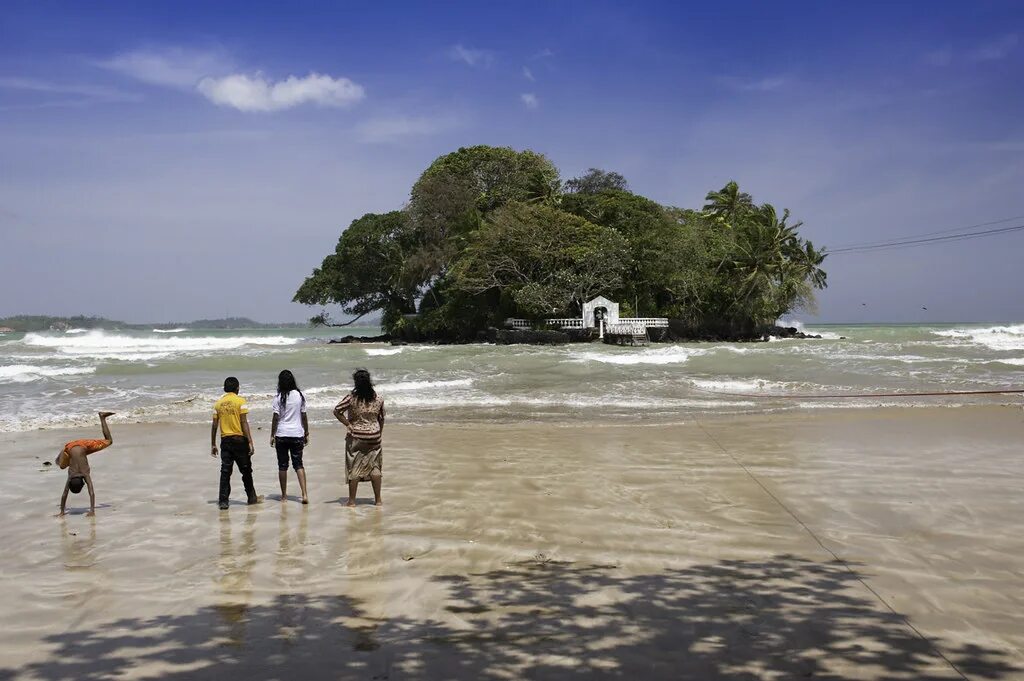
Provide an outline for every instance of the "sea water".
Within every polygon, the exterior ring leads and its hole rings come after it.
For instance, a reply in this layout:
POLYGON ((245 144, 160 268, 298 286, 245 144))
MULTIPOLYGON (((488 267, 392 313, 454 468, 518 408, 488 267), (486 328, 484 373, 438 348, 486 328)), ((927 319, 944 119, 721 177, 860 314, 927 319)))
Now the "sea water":
MULTIPOLYGON (((774 340, 762 343, 678 343, 629 348, 591 344, 552 346, 329 344, 337 329, 185 330, 122 331, 90 330, 0 335, 0 432, 93 423, 97 409, 117 411, 124 420, 143 422, 204 422, 228 374, 238 377, 258 423, 268 419, 279 370, 292 369, 305 393, 312 422, 330 422, 331 410, 350 385, 350 375, 355 368, 369 368, 387 401, 390 419, 407 423, 462 423, 529 420, 675 422, 701 415, 817 408, 859 408, 891 404, 956 406, 981 402, 1003 404, 1020 403, 1019 396, 916 398, 791 398, 795 395, 852 395, 895 392, 978 390, 1024 387, 1024 324, 990 324, 817 326, 805 329, 824 338, 774 340)), ((347 328, 344 333, 375 335, 379 328, 347 328)))

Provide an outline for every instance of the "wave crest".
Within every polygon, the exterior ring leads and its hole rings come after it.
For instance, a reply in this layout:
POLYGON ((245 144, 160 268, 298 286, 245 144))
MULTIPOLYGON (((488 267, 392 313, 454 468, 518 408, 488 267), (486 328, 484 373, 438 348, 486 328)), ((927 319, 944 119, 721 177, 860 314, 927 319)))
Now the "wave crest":
POLYGON ((300 339, 281 336, 224 336, 179 337, 170 334, 161 337, 118 334, 109 334, 102 331, 91 331, 73 336, 56 336, 39 333, 27 333, 21 342, 30 347, 46 348, 65 356, 104 359, 148 360, 161 358, 177 354, 192 354, 234 350, 246 346, 286 346, 298 343, 300 339))
POLYGON ((933 334, 942 337, 951 338, 983 346, 993 350, 1024 350, 1024 324, 994 326, 982 328, 957 328, 948 330, 932 331, 933 334))
POLYGON ((90 374, 95 373, 97 367, 46 367, 34 365, 18 365, 0 366, 0 382, 11 383, 25 383, 53 377, 90 374))

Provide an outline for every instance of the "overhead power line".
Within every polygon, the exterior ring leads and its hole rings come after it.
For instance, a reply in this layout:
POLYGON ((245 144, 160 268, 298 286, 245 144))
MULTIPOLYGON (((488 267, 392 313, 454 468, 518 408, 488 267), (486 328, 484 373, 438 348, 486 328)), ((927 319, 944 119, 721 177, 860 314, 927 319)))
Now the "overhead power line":
POLYGON ((999 220, 993 220, 989 222, 979 222, 975 224, 968 224, 961 227, 952 227, 948 229, 940 229, 937 231, 927 231, 901 237, 896 237, 869 242, 858 242, 851 244, 844 244, 837 246, 833 253, 853 248, 860 248, 868 246, 878 246, 895 241, 901 241, 905 239, 916 239, 926 237, 932 237, 936 235, 949 235, 954 232, 963 231, 980 227, 989 227, 995 224, 1001 224, 1005 222, 1013 222, 1016 220, 1024 220, 1024 215, 1015 215, 1012 217, 1006 217, 999 220))
POLYGON ((932 244, 968 240, 1024 231, 1024 224, 972 232, 922 238, 907 238, 876 243, 871 245, 852 246, 830 250, 829 254, 878 251, 914 247, 932 244))

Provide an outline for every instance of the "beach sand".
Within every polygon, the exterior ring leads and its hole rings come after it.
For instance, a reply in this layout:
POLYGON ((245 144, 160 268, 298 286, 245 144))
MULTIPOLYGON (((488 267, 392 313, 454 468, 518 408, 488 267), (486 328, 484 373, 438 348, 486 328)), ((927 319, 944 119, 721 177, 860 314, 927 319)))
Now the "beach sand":
POLYGON ((1018 408, 966 407, 955 409, 820 410, 776 415, 721 417, 675 425, 389 426, 385 435, 384 508, 375 508, 365 483, 356 509, 344 509, 341 427, 316 429, 306 455, 311 505, 277 501, 277 466, 264 429, 257 434, 256 482, 267 503, 247 508, 236 471, 231 509, 216 509, 218 462, 209 457, 207 427, 127 424, 112 419, 115 445, 91 458, 100 507, 96 519, 83 516, 87 494, 70 497, 71 516, 54 519, 65 473, 43 465, 67 438, 96 435, 99 428, 0 435, 9 463, 0 490, 6 517, 3 528, 0 679, 250 678, 255 679, 615 678, 632 679, 1011 679, 1024 678, 1024 416, 1018 408))

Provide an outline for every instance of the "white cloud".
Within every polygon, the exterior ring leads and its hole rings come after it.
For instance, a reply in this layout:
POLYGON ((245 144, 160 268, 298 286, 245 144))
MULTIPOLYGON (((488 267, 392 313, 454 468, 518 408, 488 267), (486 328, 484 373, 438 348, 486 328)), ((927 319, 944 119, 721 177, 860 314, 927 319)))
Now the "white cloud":
POLYGON ((534 59, 543 59, 553 57, 555 53, 551 49, 547 48, 543 48, 536 53, 531 57, 534 59))
POLYGON ((192 89, 205 77, 217 76, 230 72, 233 66, 232 62, 223 52, 215 50, 198 50, 179 48, 163 48, 138 50, 121 53, 109 59, 93 62, 98 66, 149 84, 182 89, 192 89))
POLYGON ((522 70, 523 76, 528 80, 532 82, 536 80, 532 72, 529 68, 524 66, 522 70))
POLYGON ((732 77, 724 77, 720 79, 723 85, 730 89, 741 92, 768 92, 780 89, 790 84, 791 80, 789 77, 780 75, 768 76, 758 79, 748 80, 732 77))
POLYGON ((43 104, 50 106, 70 106, 106 102, 120 102, 139 101, 143 98, 138 94, 124 92, 110 87, 89 84, 71 83, 57 83, 40 79, 16 77, 0 77, 0 90, 10 90, 47 95, 66 95, 74 98, 47 102, 43 104))
POLYGON ((493 53, 486 50, 472 48, 468 48, 460 44, 458 44, 449 49, 448 56, 455 61, 461 61, 472 67, 489 67, 493 60, 493 53))
POLYGON ((362 142, 377 143, 386 143, 414 137, 423 137, 438 134, 455 128, 460 125, 460 120, 453 116, 438 116, 434 117, 426 116, 413 117, 405 116, 390 116, 370 119, 357 126, 356 131, 358 137, 362 142))
POLYGON ((204 78, 197 84, 197 90, 215 104, 249 112, 265 112, 282 110, 309 103, 331 107, 347 107, 365 98, 364 87, 346 78, 311 73, 303 78, 294 76, 275 82, 267 80, 261 75, 232 74, 221 78, 204 78))
POLYGON ((533 93, 524 93, 520 95, 521 100, 526 107, 527 108, 532 110, 538 108, 540 103, 538 97, 533 93))
POLYGON ((994 61, 1003 59, 1009 56, 1017 46, 1019 42, 1019 38, 1017 34, 1008 34, 980 46, 967 54, 968 60, 975 62, 994 61))

